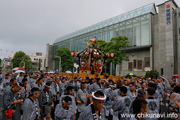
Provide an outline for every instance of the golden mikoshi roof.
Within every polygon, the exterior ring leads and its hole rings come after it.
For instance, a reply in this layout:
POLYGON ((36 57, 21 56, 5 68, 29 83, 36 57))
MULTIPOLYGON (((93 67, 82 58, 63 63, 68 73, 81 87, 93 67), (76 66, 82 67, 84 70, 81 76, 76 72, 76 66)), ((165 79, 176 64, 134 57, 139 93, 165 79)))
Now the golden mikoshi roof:
POLYGON ((88 55, 92 53, 92 57, 95 58, 100 59, 108 56, 106 55, 101 51, 99 49, 92 47, 94 48, 88 48, 90 47, 87 48, 78 54, 77 53, 77 57, 86 58, 88 58, 90 56, 88 55), (91 51, 91 52, 90 53, 90 51, 91 51))

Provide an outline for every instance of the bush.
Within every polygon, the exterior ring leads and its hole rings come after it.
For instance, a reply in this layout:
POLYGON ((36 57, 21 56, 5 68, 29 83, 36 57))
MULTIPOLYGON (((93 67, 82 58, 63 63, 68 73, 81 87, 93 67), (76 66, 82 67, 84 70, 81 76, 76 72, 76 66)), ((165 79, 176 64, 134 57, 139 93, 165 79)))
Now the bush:
POLYGON ((159 72, 156 70, 150 70, 152 71, 147 71, 145 77, 146 78, 157 78, 159 76, 159 72))

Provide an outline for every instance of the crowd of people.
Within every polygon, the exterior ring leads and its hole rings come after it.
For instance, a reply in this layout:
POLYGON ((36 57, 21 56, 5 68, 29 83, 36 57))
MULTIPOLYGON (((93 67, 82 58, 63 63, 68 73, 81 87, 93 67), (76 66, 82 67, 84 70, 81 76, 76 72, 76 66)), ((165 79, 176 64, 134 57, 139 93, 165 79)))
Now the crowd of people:
POLYGON ((171 80, 167 80, 164 76, 157 79, 132 77, 127 78, 123 77, 120 80, 110 79, 106 76, 106 79, 96 78, 92 78, 86 77, 86 80, 79 77, 59 76, 55 74, 35 73, 21 73, 17 74, 13 73, 9 73, 3 74, 0 70, 0 120, 44 120, 42 119, 51 120, 119 120, 146 120, 171 119, 180 120, 180 83, 176 77, 171 80))

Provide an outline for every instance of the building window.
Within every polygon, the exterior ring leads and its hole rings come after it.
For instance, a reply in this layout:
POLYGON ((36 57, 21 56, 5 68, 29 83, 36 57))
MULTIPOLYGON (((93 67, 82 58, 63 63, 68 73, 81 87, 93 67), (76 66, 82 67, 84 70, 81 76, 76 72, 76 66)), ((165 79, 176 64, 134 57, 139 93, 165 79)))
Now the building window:
POLYGON ((144 58, 145 62, 145 67, 150 67, 150 57, 146 57, 144 58))
POLYGON ((131 71, 132 71, 132 62, 129 62, 128 65, 128 70, 131 71))
POLYGON ((163 68, 161 68, 161 76, 163 76, 163 68))
POLYGON ((135 58, 133 61, 133 67, 134 69, 137 68, 136 64, 137 60, 135 58))
POLYGON ((138 60, 137 63, 137 69, 142 70, 142 60, 138 60))

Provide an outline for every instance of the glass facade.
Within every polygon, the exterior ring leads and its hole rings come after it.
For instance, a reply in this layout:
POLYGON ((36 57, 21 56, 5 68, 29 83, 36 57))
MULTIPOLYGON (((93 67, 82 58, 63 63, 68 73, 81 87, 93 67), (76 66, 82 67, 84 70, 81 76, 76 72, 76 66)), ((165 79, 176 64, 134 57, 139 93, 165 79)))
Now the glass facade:
POLYGON ((180 33, 180 7, 179 9, 179 35, 180 33))
POLYGON ((126 36, 128 37, 130 46, 133 47, 148 45, 151 45, 151 18, 152 14, 156 14, 157 12, 156 11, 155 4, 150 4, 142 7, 115 17, 96 24, 86 28, 80 30, 57 39, 56 40, 53 45, 54 51, 54 56, 55 54, 57 49, 60 48, 66 47, 70 49, 70 51, 79 52, 85 49, 86 47, 87 41, 91 38, 97 37, 97 40, 103 40, 107 42, 108 42, 114 37, 122 36, 126 36))
POLYGON ((68 48, 72 51, 82 51, 86 46, 87 40, 91 39, 89 38, 94 38, 94 36, 96 36, 98 40, 103 40, 107 42, 108 42, 112 39, 110 38, 121 36, 127 36, 129 41, 130 46, 134 47, 138 46, 151 45, 151 14, 146 14, 144 15, 130 19, 125 21, 108 26, 103 28, 86 33, 72 38, 55 43, 54 44, 54 49, 55 51, 59 48, 67 47, 68 48))

